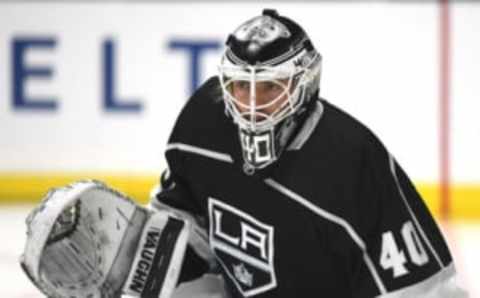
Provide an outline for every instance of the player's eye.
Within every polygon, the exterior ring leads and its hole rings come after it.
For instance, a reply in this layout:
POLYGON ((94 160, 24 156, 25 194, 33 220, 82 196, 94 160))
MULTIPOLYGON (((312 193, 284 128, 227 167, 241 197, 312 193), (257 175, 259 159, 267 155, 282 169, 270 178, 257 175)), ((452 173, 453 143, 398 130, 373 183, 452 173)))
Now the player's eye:
POLYGON ((271 82, 265 82, 264 85, 264 89, 267 91, 276 91, 281 90, 281 88, 278 84, 271 82))
POLYGON ((250 88, 250 83, 246 81, 237 81, 234 86, 236 89, 245 90, 249 90, 250 88))

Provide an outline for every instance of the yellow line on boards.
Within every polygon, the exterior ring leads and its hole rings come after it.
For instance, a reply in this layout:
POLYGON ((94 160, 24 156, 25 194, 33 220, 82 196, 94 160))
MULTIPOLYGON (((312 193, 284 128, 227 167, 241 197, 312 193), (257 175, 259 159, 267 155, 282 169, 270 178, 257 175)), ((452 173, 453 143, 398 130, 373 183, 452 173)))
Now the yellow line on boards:
POLYGON ((480 219, 480 184, 460 184, 462 185, 457 185, 452 188, 452 195, 451 211, 453 219, 480 219))
MULTIPOLYGON (((0 204, 36 203, 40 201, 50 188, 63 186, 72 182, 84 179, 96 179, 104 182, 113 188, 126 194, 139 203, 144 204, 148 202, 149 194, 151 190, 158 182, 158 175, 150 174, 145 175, 116 173, 115 174, 101 173, 0 173, 0 204)), ((451 207, 450 218, 454 220, 460 219, 465 220, 480 220, 480 183, 476 184, 457 184, 452 186, 451 191, 451 207)), ((416 187, 421 194, 434 216, 439 216, 439 185, 431 183, 416 183, 416 187)))
POLYGON ((76 181, 88 179, 93 179, 101 181, 113 188, 127 195, 136 201, 142 204, 148 202, 150 190, 159 182, 159 176, 155 175, 120 174, 98 173, 40 173, 36 174, 16 173, 0 173, 0 203, 6 204, 23 203, 35 203, 40 201, 50 188, 63 186, 76 181))
MULTIPOLYGON (((449 204, 450 208, 449 213, 449 219, 456 220, 480 220, 480 183, 474 184, 459 183, 450 186, 450 200, 449 204)), ((415 183, 417 189, 420 193, 434 216, 438 218, 440 215, 440 188, 438 184, 415 183)))

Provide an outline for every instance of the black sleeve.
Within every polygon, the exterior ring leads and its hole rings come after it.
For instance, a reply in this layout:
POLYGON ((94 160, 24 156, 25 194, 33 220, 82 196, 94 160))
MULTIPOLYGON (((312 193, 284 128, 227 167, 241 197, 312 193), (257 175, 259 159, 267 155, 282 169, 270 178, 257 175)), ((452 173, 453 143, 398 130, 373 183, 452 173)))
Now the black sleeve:
POLYGON ((160 178, 160 191, 156 193, 155 198, 158 202, 168 205, 170 207, 187 212, 195 216, 201 216, 200 208, 194 199, 186 181, 182 177, 175 173, 170 170, 171 166, 163 172, 160 178))
POLYGON ((201 250, 205 251, 208 246, 207 237, 202 234, 206 220, 199 204, 196 200, 189 186, 188 175, 185 158, 178 150, 169 150, 169 145, 175 143, 186 143, 192 136, 192 130, 190 129, 196 108, 199 102, 205 97, 205 93, 219 80, 214 77, 210 79, 195 92, 182 109, 177 119, 169 138, 165 155, 168 165, 168 169, 161 175, 160 182, 160 190, 152 199, 151 206, 161 209, 167 207, 172 208, 177 212, 185 212, 186 216, 193 218, 196 226, 195 230, 200 232, 190 237, 196 237, 196 241, 189 241, 180 276, 179 283, 195 279, 201 276, 209 270, 211 266, 210 261, 201 256, 197 252, 201 250), (191 243, 198 243, 203 242, 202 248, 193 247, 191 243))
MULTIPOLYGON (((156 201, 151 203, 151 205, 158 209, 172 208, 176 212, 184 212, 195 219, 197 225, 201 224, 201 216, 198 212, 198 209, 193 200, 187 186, 183 183, 181 178, 173 174, 169 174, 169 170, 167 170, 161 175, 160 182, 160 191, 151 199, 156 201)), ((194 248, 189 244, 187 247, 178 283, 186 282, 200 277, 204 274, 209 271, 210 267, 208 261, 198 255, 194 248)))
MULTIPOLYGON (((358 297, 371 297, 409 288, 422 287, 422 282, 437 274, 450 275, 454 272, 451 255, 439 228, 418 192, 406 174, 377 138, 372 133, 367 140, 364 147, 361 175, 359 186, 358 221, 358 230, 365 244, 366 253, 359 256, 360 262, 353 280, 358 297)), ((424 289, 418 289, 419 294, 424 289)))
POLYGON ((208 240, 206 229, 206 217, 202 210, 199 202, 196 198, 190 187, 188 161, 185 155, 178 150, 169 150, 169 146, 173 144, 182 144, 189 143, 196 137, 191 126, 197 124, 195 120, 204 102, 214 97, 219 85, 217 77, 213 77, 208 80, 196 91, 186 103, 178 117, 169 138, 165 155, 169 169, 162 174, 160 181, 161 191, 159 191, 153 199, 152 206, 167 206, 177 212, 183 212, 186 216, 191 218, 195 226, 194 231, 191 236, 184 260, 179 282, 185 282, 199 277, 214 267, 213 262, 214 258, 209 251, 208 240))

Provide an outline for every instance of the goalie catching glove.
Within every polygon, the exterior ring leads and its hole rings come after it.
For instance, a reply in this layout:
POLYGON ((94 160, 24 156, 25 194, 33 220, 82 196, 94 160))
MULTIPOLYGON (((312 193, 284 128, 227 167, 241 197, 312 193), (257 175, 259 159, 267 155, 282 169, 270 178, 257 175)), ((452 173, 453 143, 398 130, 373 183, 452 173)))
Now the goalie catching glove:
POLYGON ((84 181, 50 191, 40 205, 33 210, 27 219, 27 239, 24 253, 21 258, 22 267, 34 284, 46 295, 51 298, 72 297, 83 298, 108 298, 119 297, 123 294, 134 297, 151 298, 168 298, 176 286, 188 240, 190 224, 166 211, 153 212, 136 204, 132 200, 96 181, 84 181))

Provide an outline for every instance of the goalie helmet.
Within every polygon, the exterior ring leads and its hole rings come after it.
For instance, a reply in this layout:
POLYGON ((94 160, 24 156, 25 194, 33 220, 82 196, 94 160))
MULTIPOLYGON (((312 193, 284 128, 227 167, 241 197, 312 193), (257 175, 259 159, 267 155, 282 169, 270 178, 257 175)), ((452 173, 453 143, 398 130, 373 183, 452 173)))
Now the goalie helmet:
POLYGON ((276 161, 297 129, 311 99, 318 94, 321 69, 321 55, 316 51, 304 30, 296 23, 272 10, 264 10, 262 15, 253 18, 242 24, 227 39, 226 48, 219 67, 219 76, 227 112, 231 116, 238 127, 244 162, 244 170, 248 173, 252 173, 256 170, 264 168, 276 161))

